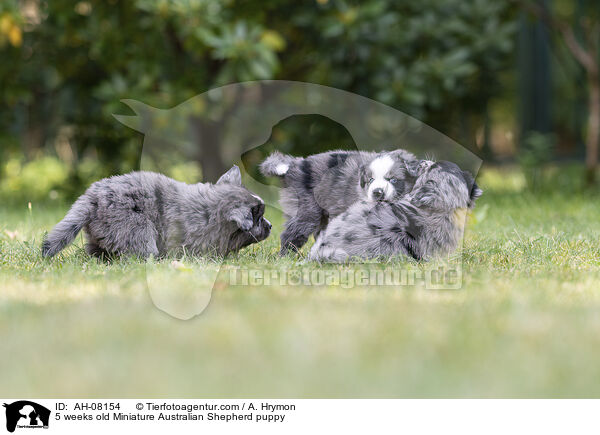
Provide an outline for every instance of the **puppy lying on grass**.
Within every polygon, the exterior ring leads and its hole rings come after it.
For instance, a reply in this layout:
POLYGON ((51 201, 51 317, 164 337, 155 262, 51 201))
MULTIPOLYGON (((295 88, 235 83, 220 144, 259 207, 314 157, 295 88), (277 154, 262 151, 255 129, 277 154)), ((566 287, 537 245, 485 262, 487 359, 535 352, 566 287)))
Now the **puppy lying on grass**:
POLYGON ((260 166, 261 173, 266 176, 278 176, 282 181, 280 204, 287 218, 281 237, 281 246, 280 255, 284 255, 290 250, 297 251, 305 244, 311 235, 317 236, 327 225, 328 221, 344 212, 359 199, 367 199, 378 201, 395 201, 411 190, 414 180, 407 172, 405 162, 416 161, 415 155, 401 149, 389 152, 333 151, 312 155, 305 158, 295 157, 277 152, 270 155, 260 166))
POLYGON ((70 244, 83 228, 87 236, 86 251, 92 256, 106 257, 118 254, 132 254, 142 258, 163 256, 169 252, 184 250, 192 254, 209 254, 224 255, 265 239, 270 233, 271 225, 263 216, 265 207, 263 200, 242 186, 239 168, 234 166, 215 183, 200 183, 189 185, 152 172, 138 172, 107 178, 94 183, 74 204, 63 220, 58 223, 43 242, 42 253, 45 257, 53 256, 70 244))
POLYGON ((425 160, 419 162, 407 162, 407 173, 417 177, 414 186, 410 193, 398 201, 372 202, 365 200, 358 201, 344 213, 332 220, 318 238, 311 250, 309 258, 313 260, 332 262, 344 262, 353 258, 370 259, 381 257, 388 257, 401 254, 420 260, 450 253, 455 250, 463 235, 466 211, 473 208, 476 200, 482 193, 470 173, 463 171, 454 163, 442 161, 436 162, 425 160))

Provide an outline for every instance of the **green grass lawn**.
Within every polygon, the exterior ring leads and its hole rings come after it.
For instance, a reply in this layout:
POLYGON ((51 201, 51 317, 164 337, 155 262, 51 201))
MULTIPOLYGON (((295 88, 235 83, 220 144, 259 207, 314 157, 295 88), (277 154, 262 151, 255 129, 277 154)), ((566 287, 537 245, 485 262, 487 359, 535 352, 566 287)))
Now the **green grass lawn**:
MULTIPOLYGON (((489 171, 480 178, 485 192, 471 218, 463 252, 463 284, 460 290, 428 290, 420 286, 343 288, 339 286, 231 286, 222 272, 206 311, 189 321, 177 320, 154 307, 147 288, 146 273, 173 286, 194 288, 198 274, 214 265, 208 260, 184 258, 176 268, 170 260, 147 264, 129 258, 102 264, 82 253, 82 239, 53 260, 43 260, 39 253, 40 238, 67 212, 65 207, 36 204, 0 208, 0 395, 6 397, 400 397, 600 397, 600 197, 590 194, 522 193, 513 173, 489 171)), ((261 245, 255 245, 226 260, 226 266, 289 268, 308 266, 291 258, 280 259, 276 256, 281 218, 272 208, 266 213, 275 222, 273 235, 261 245)), ((419 270, 430 266, 396 260, 389 267, 419 270)), ((335 271, 341 266, 325 266, 335 271)))

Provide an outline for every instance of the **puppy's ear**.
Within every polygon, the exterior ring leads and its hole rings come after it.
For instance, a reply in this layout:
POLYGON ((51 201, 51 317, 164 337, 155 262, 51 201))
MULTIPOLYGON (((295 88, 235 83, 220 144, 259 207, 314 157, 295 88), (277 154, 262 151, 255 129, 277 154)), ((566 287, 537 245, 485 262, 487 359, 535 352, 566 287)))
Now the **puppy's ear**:
POLYGON ((254 206, 250 209, 253 220, 255 221, 259 219, 264 216, 265 206, 262 202, 254 206))
POLYGON ((478 186, 474 180, 473 176, 467 171, 462 171, 464 178, 469 190, 469 199, 467 204, 469 208, 473 208, 475 204, 475 200, 481 196, 483 192, 478 186))
POLYGON ((415 160, 415 156, 411 153, 403 149, 397 149, 389 152, 388 155, 392 157, 394 159, 400 161, 406 161, 415 160))
POLYGON ((237 165, 233 165, 232 168, 220 177, 216 184, 222 184, 229 183, 227 184, 242 185, 240 169, 237 165))
POLYGON ((364 164, 359 167, 359 183, 361 188, 365 188, 365 187, 367 183, 367 166, 368 165, 364 164))
POLYGON ((250 208, 246 206, 242 206, 240 207, 236 207, 232 209, 228 212, 226 216, 227 220, 236 224, 238 228, 244 231, 250 230, 253 226, 253 218, 252 213, 250 208))
POLYGON ((405 160, 404 163, 406 169, 409 176, 416 178, 419 174, 420 162, 422 161, 418 160, 405 160))

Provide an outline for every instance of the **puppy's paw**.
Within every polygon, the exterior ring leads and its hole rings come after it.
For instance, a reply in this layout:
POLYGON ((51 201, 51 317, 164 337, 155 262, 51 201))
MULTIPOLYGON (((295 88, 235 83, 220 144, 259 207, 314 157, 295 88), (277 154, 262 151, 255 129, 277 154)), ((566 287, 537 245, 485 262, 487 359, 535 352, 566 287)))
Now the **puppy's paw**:
POLYGON ((349 255, 343 248, 335 247, 326 244, 322 244, 314 253, 311 252, 310 258, 315 261, 336 263, 348 261, 349 255))

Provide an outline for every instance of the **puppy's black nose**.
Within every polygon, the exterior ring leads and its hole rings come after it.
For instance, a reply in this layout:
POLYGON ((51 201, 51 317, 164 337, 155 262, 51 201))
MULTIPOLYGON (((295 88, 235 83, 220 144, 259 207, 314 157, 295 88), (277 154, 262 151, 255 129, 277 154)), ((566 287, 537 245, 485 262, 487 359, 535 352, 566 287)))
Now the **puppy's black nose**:
POLYGON ((267 229, 270 230, 272 227, 272 225, 268 220, 264 219, 264 223, 267 229))
POLYGON ((375 188, 372 193, 374 198, 374 199, 379 200, 383 199, 384 195, 384 192, 382 188, 375 188))

